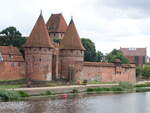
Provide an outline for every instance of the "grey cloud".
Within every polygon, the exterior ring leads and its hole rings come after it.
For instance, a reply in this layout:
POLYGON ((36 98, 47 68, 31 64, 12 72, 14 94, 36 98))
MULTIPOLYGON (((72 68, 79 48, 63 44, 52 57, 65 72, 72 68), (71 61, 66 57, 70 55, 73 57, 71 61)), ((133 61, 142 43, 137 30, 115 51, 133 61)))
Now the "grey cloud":
POLYGON ((123 9, 132 8, 136 8, 142 10, 150 10, 149 4, 150 6, 150 0, 102 0, 102 4, 103 3, 106 5, 114 7, 123 9))
MULTIPOLYGON (((95 5, 97 8, 97 10, 101 12, 101 10, 105 8, 105 12, 104 10, 106 16, 108 16, 112 15, 113 12, 114 17, 119 17, 134 18, 134 19, 139 18, 146 18, 150 16, 150 0, 95 0, 95 5)), ((113 16, 112 17, 113 19, 113 16)))

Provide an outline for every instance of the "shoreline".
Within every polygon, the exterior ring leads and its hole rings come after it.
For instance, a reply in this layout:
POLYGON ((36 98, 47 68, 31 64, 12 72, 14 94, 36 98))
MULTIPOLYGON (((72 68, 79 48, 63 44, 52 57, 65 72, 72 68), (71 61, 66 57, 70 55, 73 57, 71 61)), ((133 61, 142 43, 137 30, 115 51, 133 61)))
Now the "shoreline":
MULTIPOLYGON (((40 99, 49 98, 54 99, 52 98, 58 99, 63 98, 61 99, 66 98, 64 95, 67 95, 67 99, 68 98, 70 98, 81 95, 83 96, 96 94, 99 95, 117 94, 132 93, 145 92, 150 91, 150 86, 146 87, 145 86, 147 83, 145 84, 137 84, 131 87, 127 86, 125 87, 120 84, 114 83, 116 84, 96 84, 78 85, 61 86, 49 87, 44 87, 26 88, 16 88, 2 89, 2 90, 15 92, 19 92, 23 93, 23 96, 18 99, 21 100, 25 100, 40 99), (143 86, 144 85, 144 88, 143 86)), ((11 101, 11 100, 7 100, 7 101, 11 101)), ((13 101, 17 101, 15 100, 13 100, 13 101)), ((150 85, 149 83, 148 85, 150 85)), ((3 101, 5 101, 4 99, 3 101)))

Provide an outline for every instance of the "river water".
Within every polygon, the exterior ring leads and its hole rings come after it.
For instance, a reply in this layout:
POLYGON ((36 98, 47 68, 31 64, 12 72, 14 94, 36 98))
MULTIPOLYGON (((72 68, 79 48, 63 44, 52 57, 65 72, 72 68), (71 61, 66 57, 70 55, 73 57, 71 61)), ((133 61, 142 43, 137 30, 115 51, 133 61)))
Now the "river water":
POLYGON ((0 102, 0 113, 150 113, 150 93, 148 92, 146 93, 129 93, 125 94, 105 95, 97 95, 82 97, 76 97, 73 99, 58 99, 54 100, 50 99, 34 100, 30 101, 8 102, 0 102))

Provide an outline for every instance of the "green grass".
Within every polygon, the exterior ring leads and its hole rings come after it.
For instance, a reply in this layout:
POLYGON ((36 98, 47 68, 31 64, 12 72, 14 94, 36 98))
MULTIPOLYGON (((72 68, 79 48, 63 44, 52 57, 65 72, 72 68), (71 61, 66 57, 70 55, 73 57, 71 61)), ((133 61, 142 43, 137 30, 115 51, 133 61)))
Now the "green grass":
POLYGON ((148 84, 139 84, 134 87, 150 87, 150 84, 146 83, 148 84))
POLYGON ((133 89, 134 87, 134 85, 130 83, 126 82, 121 82, 120 81, 119 86, 125 89, 133 89))
POLYGON ((107 92, 111 91, 116 92, 121 91, 125 91, 125 89, 119 86, 114 86, 110 88, 87 88, 87 90, 85 91, 90 92, 107 92))
POLYGON ((90 81, 86 84, 114 84, 116 82, 104 82, 93 80, 94 81, 90 81))
POLYGON ((136 92, 146 92, 150 91, 150 88, 143 88, 139 87, 141 88, 136 88, 136 92))
POLYGON ((19 79, 17 80, 0 80, 0 84, 6 84, 10 83, 15 84, 26 84, 28 80, 29 79, 19 79))
POLYGON ((19 85, 0 85, 0 89, 5 89, 16 88, 20 88, 22 86, 18 84, 19 85))

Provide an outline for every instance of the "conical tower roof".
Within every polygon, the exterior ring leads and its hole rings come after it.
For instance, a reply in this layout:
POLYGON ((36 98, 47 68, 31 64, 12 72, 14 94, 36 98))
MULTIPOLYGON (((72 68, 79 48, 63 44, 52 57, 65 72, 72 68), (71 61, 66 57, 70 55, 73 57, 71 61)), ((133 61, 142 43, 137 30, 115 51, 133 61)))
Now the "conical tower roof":
POLYGON ((71 19, 70 23, 64 36, 60 43, 60 49, 72 49, 81 50, 85 50, 85 49, 82 44, 78 33, 76 29, 75 25, 72 19, 71 19))
POLYGON ((50 39, 46 26, 42 15, 41 13, 40 16, 39 15, 37 22, 36 20, 36 24, 35 24, 33 29, 28 39, 27 40, 27 41, 24 46, 25 47, 48 47, 53 48, 53 46, 50 39))
POLYGON ((62 14, 61 13, 59 14, 52 14, 48 21, 46 25, 48 29, 49 32, 66 32, 67 28, 67 24, 62 14))

